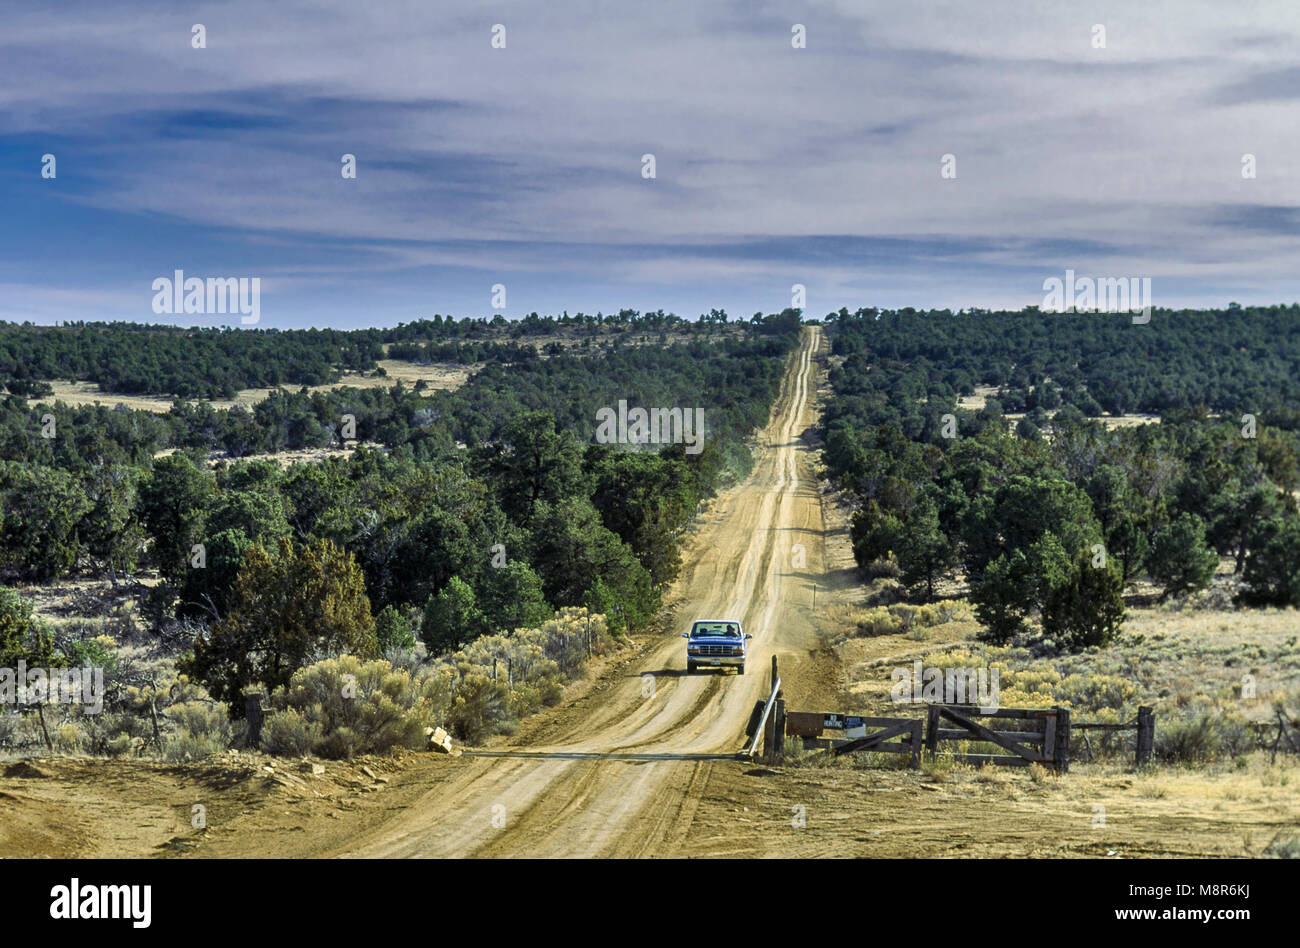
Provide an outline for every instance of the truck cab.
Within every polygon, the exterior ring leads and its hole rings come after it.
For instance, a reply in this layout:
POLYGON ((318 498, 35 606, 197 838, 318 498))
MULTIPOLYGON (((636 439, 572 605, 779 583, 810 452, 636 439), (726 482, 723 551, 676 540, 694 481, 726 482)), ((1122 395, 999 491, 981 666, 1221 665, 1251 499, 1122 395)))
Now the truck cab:
POLYGON ((744 675, 747 655, 747 642, 753 636, 745 633, 739 620, 729 619, 702 619, 693 621, 690 631, 681 634, 687 640, 686 670, 688 674, 694 673, 698 667, 734 667, 738 674, 744 675))

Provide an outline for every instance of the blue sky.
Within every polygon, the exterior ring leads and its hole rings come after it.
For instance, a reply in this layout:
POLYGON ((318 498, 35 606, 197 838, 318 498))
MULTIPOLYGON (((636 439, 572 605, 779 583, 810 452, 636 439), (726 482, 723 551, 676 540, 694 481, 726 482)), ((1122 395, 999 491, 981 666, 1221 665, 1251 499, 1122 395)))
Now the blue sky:
POLYGON ((41 321, 115 319, 221 325, 223 316, 156 317, 151 282, 180 268, 189 276, 259 277, 262 327, 390 325, 433 314, 490 315, 493 283, 507 287, 505 315, 662 308, 690 318, 718 306, 739 317, 788 307, 792 283, 804 284, 810 314, 863 306, 1000 307, 1042 303, 1044 280, 1073 268, 1080 276, 1151 276, 1156 306, 1289 302, 1300 299, 1300 3, 1286 2, 862 2, 614 3, 248 2, 64 2, 7 9, 0 55, 0 319, 41 321), (357 156, 357 179, 340 177, 342 154, 357 156), (41 178, 41 156, 56 155, 57 178, 41 178), (806 27, 807 48, 791 48, 791 25, 806 27), (942 155, 955 155, 957 178, 940 177, 942 155), (206 49, 191 48, 192 24, 206 27, 206 49), (644 153, 655 154, 656 179, 641 177, 644 153), (1242 178, 1242 155, 1255 155, 1257 177, 1242 178), (505 25, 506 48, 492 49, 492 27, 505 25), (1094 48, 1094 25, 1105 27, 1105 48, 1094 48))

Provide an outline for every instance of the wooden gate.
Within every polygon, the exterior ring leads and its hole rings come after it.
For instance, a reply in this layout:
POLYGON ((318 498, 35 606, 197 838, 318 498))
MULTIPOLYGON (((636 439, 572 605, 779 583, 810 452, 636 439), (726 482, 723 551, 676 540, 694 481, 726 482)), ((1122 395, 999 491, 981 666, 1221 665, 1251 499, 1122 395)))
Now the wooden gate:
POLYGON ((922 719, 913 719, 868 717, 816 712, 786 712, 786 735, 802 737, 806 746, 820 738, 827 730, 843 732, 843 738, 829 740, 829 750, 834 755, 864 751, 909 754, 909 767, 919 767, 922 744, 922 719), (866 733, 868 728, 880 728, 873 733, 866 733))
POLYGON ((1044 710, 1005 708, 987 712, 972 706, 930 705, 927 710, 926 748, 932 754, 936 753, 940 741, 979 741, 993 744, 1006 750, 1008 754, 974 754, 954 755, 966 763, 1010 766, 1028 766, 1034 763, 1051 767, 1061 773, 1069 770, 1070 710, 1059 707, 1044 710), (995 722, 1010 721, 1013 725, 996 726, 995 722), (944 722, 955 726, 944 729, 944 722), (981 719, 990 723, 980 724, 981 719))

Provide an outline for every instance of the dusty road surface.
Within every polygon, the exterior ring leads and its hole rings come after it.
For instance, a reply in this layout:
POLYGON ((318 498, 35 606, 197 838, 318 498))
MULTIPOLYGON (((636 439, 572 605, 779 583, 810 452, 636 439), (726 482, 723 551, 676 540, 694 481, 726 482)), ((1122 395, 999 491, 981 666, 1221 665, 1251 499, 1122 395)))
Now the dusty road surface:
POLYGON ((811 610, 814 582, 821 579, 823 526, 820 495, 810 470, 811 452, 801 438, 814 422, 815 353, 822 347, 820 329, 811 326, 792 360, 749 480, 727 494, 693 544, 673 594, 680 626, 694 617, 739 618, 754 636, 746 675, 716 670, 684 674, 684 641, 675 635, 644 655, 584 713, 543 734, 544 743, 517 747, 530 756, 461 758, 462 773, 395 818, 343 846, 331 855, 384 856, 651 856, 666 853, 686 833, 711 761, 672 756, 734 753, 742 745, 745 726, 755 702, 767 694, 771 654, 805 657, 816 645, 811 610), (567 754, 636 754, 637 760, 589 760, 567 754))

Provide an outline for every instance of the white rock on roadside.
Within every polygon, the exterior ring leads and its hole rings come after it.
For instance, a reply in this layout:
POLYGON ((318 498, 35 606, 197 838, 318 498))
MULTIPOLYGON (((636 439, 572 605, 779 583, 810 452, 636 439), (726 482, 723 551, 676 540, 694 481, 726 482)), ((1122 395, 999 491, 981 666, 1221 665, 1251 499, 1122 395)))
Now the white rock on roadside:
POLYGON ((429 749, 440 753, 451 754, 455 753, 452 742, 451 736, 441 727, 426 729, 426 731, 429 735, 429 749))

